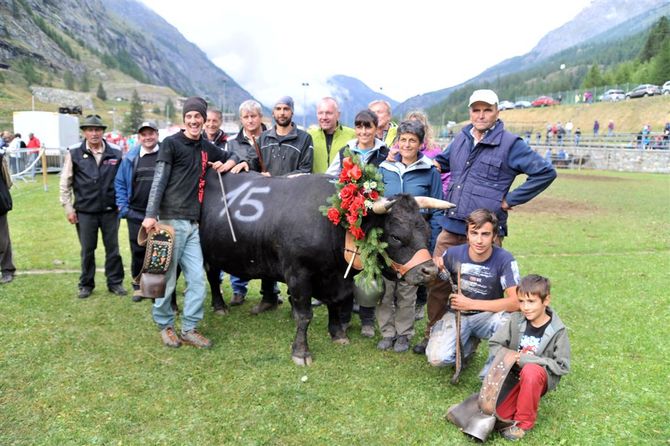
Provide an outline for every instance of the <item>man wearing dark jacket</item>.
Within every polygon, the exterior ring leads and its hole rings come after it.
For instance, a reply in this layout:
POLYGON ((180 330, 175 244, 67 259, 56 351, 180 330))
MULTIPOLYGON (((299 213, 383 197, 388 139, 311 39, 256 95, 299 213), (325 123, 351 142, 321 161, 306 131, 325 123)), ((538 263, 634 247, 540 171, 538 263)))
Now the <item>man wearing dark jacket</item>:
POLYGON ((86 298, 90 296, 95 286, 95 251, 98 239, 98 231, 101 230, 105 249, 105 272, 108 290, 114 294, 122 296, 128 294, 123 286, 124 272, 118 244, 118 231, 119 223, 115 198, 114 180, 122 157, 122 152, 118 147, 104 140, 103 133, 106 128, 99 115, 88 115, 80 127, 84 135, 84 141, 69 147, 64 160, 60 181, 60 201, 64 208, 68 222, 76 226, 81 248, 81 263, 82 271, 79 282, 79 298, 86 298))
POLYGON ((221 128, 223 120, 222 111, 215 109, 208 109, 207 114, 207 118, 204 125, 203 135, 209 142, 223 150, 226 150, 227 142, 228 139, 226 133, 221 128))
MULTIPOLYGON (((444 152, 438 155, 435 161, 442 172, 451 172, 451 180, 447 193, 446 200, 456 205, 443 218, 441 224, 443 229, 437 239, 433 257, 438 260, 447 248, 467 243, 467 216, 476 209, 483 208, 495 213, 499 221, 497 244, 502 246, 502 240, 507 234, 507 213, 514 206, 528 202, 548 187, 557 175, 552 165, 531 149, 520 137, 505 130, 503 122, 499 120, 498 97, 493 90, 475 90, 469 99, 470 124, 463 128, 444 152), (523 184, 511 191, 511 186, 517 176, 523 174, 528 176, 523 184)), ((427 306, 429 321, 426 328, 426 337, 413 348, 415 353, 424 353, 431 327, 446 313, 449 295, 452 291, 448 282, 438 280, 430 287, 427 306)))
MULTIPOLYGON (((265 168, 262 174, 268 176, 277 176, 312 172, 313 156, 313 145, 311 135, 300 129, 292 122, 294 102, 290 96, 284 96, 277 101, 273 109, 273 116, 276 125, 261 134, 260 143, 260 152, 265 168)), ((262 301, 251 309, 251 313, 256 315, 266 311, 276 309, 279 302, 279 292, 276 282, 262 279, 261 286, 262 301)))
POLYGON ((292 97, 286 96, 279 99, 273 108, 273 116, 276 125, 262 134, 260 140, 260 149, 266 168, 264 175, 271 176, 287 175, 301 173, 311 173, 313 160, 313 145, 311 135, 300 129, 292 122, 294 103, 292 97))
POLYGON ((207 114, 207 104, 203 98, 191 97, 186 100, 183 107, 183 117, 185 129, 164 139, 159 152, 145 215, 142 225, 148 233, 158 229, 158 217, 161 223, 172 226, 174 230, 174 243, 171 263, 166 275, 166 288, 164 296, 156 300, 153 307, 153 318, 161 330, 162 342, 169 347, 179 347, 184 343, 200 348, 209 348, 212 342, 197 331, 196 326, 203 317, 203 304, 206 293, 202 254, 198 226, 200 207, 204 193, 204 175, 210 165, 220 173, 228 172, 237 162, 237 155, 221 150, 202 137, 202 130, 207 114), (181 336, 177 336, 174 328, 175 316, 170 297, 175 289, 177 265, 181 267, 188 285, 185 293, 181 332, 181 336))
POLYGON ((123 159, 115 179, 116 202, 121 217, 127 220, 131 257, 131 267, 133 294, 133 301, 138 302, 142 300, 138 279, 142 270, 145 255, 146 247, 138 245, 138 234, 143 220, 153 179, 159 149, 158 138, 158 128, 156 124, 148 121, 141 124, 137 131, 140 145, 130 150, 123 159))

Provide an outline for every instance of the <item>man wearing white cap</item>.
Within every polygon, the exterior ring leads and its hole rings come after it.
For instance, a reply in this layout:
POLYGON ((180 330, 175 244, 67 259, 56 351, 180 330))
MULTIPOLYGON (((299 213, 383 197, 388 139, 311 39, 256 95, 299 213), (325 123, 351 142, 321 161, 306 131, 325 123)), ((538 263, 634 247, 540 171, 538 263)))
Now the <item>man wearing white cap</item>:
MULTIPOLYGON (((548 187, 557 176, 554 168, 526 144, 522 138, 505 130, 503 121, 499 120, 498 97, 494 91, 486 89, 473 91, 468 103, 471 123, 463 128, 444 152, 436 157, 435 161, 442 172, 451 172, 451 181, 445 199, 457 206, 447 211, 441 222, 442 231, 437 239, 433 256, 439 268, 443 268, 442 255, 447 248, 468 243, 466 219, 471 212, 483 208, 495 213, 499 220, 496 243, 500 246, 507 233, 507 213, 514 206, 528 202, 548 187), (523 184, 511 191, 510 187, 520 173, 528 176, 523 184)), ((424 340, 414 347, 414 353, 424 353, 432 326, 446 313, 449 296, 452 291, 449 282, 437 280, 430 288, 427 307, 429 320, 424 340)), ((481 305, 481 301, 467 300, 463 307, 452 308, 472 313, 485 311, 498 312, 516 311, 510 300, 497 299, 481 305)))
POLYGON ((137 130, 140 145, 131 149, 123 159, 115 178, 116 203, 119 211, 119 216, 127 221, 131 255, 131 272, 133 280, 133 301, 138 302, 142 300, 137 280, 141 272, 144 261, 146 247, 138 245, 138 234, 144 217, 155 170, 159 147, 158 140, 158 128, 155 123, 148 121, 142 123, 137 130))

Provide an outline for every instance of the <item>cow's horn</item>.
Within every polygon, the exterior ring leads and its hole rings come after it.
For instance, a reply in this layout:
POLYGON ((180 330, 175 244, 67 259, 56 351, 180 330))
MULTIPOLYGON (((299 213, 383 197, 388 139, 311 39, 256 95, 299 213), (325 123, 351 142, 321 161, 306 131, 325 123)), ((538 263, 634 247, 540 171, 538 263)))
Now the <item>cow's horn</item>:
POLYGON ((375 214, 386 214, 394 204, 396 200, 388 200, 384 198, 381 199, 376 201, 372 204, 372 209, 375 214))
POLYGON ((420 196, 414 196, 415 200, 419 207, 425 209, 447 209, 455 207, 456 205, 450 202, 443 200, 437 199, 432 197, 420 196))

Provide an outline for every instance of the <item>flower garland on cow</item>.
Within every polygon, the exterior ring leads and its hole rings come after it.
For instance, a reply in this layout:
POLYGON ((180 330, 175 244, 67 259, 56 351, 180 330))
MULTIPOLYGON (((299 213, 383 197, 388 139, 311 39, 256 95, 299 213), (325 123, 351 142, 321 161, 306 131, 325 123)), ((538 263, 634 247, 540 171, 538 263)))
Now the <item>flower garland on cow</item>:
POLYGON ((384 188, 381 176, 376 167, 370 164, 362 165, 358 156, 347 149, 342 160, 342 169, 338 179, 335 183, 336 192, 326 200, 331 206, 321 206, 320 210, 333 224, 342 226, 352 238, 355 249, 347 270, 345 278, 358 254, 363 269, 355 278, 356 285, 365 291, 369 291, 382 289, 382 271, 381 258, 387 265, 391 265, 391 260, 386 252, 387 243, 382 241, 383 229, 374 227, 365 232, 362 228, 363 219, 372 208, 373 203, 382 196, 384 188))

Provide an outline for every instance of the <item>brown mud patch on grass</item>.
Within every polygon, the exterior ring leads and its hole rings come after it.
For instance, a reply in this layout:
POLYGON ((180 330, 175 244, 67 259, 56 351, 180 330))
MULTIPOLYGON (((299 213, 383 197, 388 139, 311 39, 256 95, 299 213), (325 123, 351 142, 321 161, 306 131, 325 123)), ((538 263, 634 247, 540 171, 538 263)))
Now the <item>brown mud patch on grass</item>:
POLYGON ((591 204, 552 197, 539 196, 527 203, 513 208, 512 212, 529 213, 543 213, 567 215, 582 215, 597 212, 597 208, 591 204))
POLYGON ((598 175, 580 174, 563 172, 559 170, 558 175, 561 178, 580 181, 599 182, 617 182, 630 181, 628 178, 598 175))

